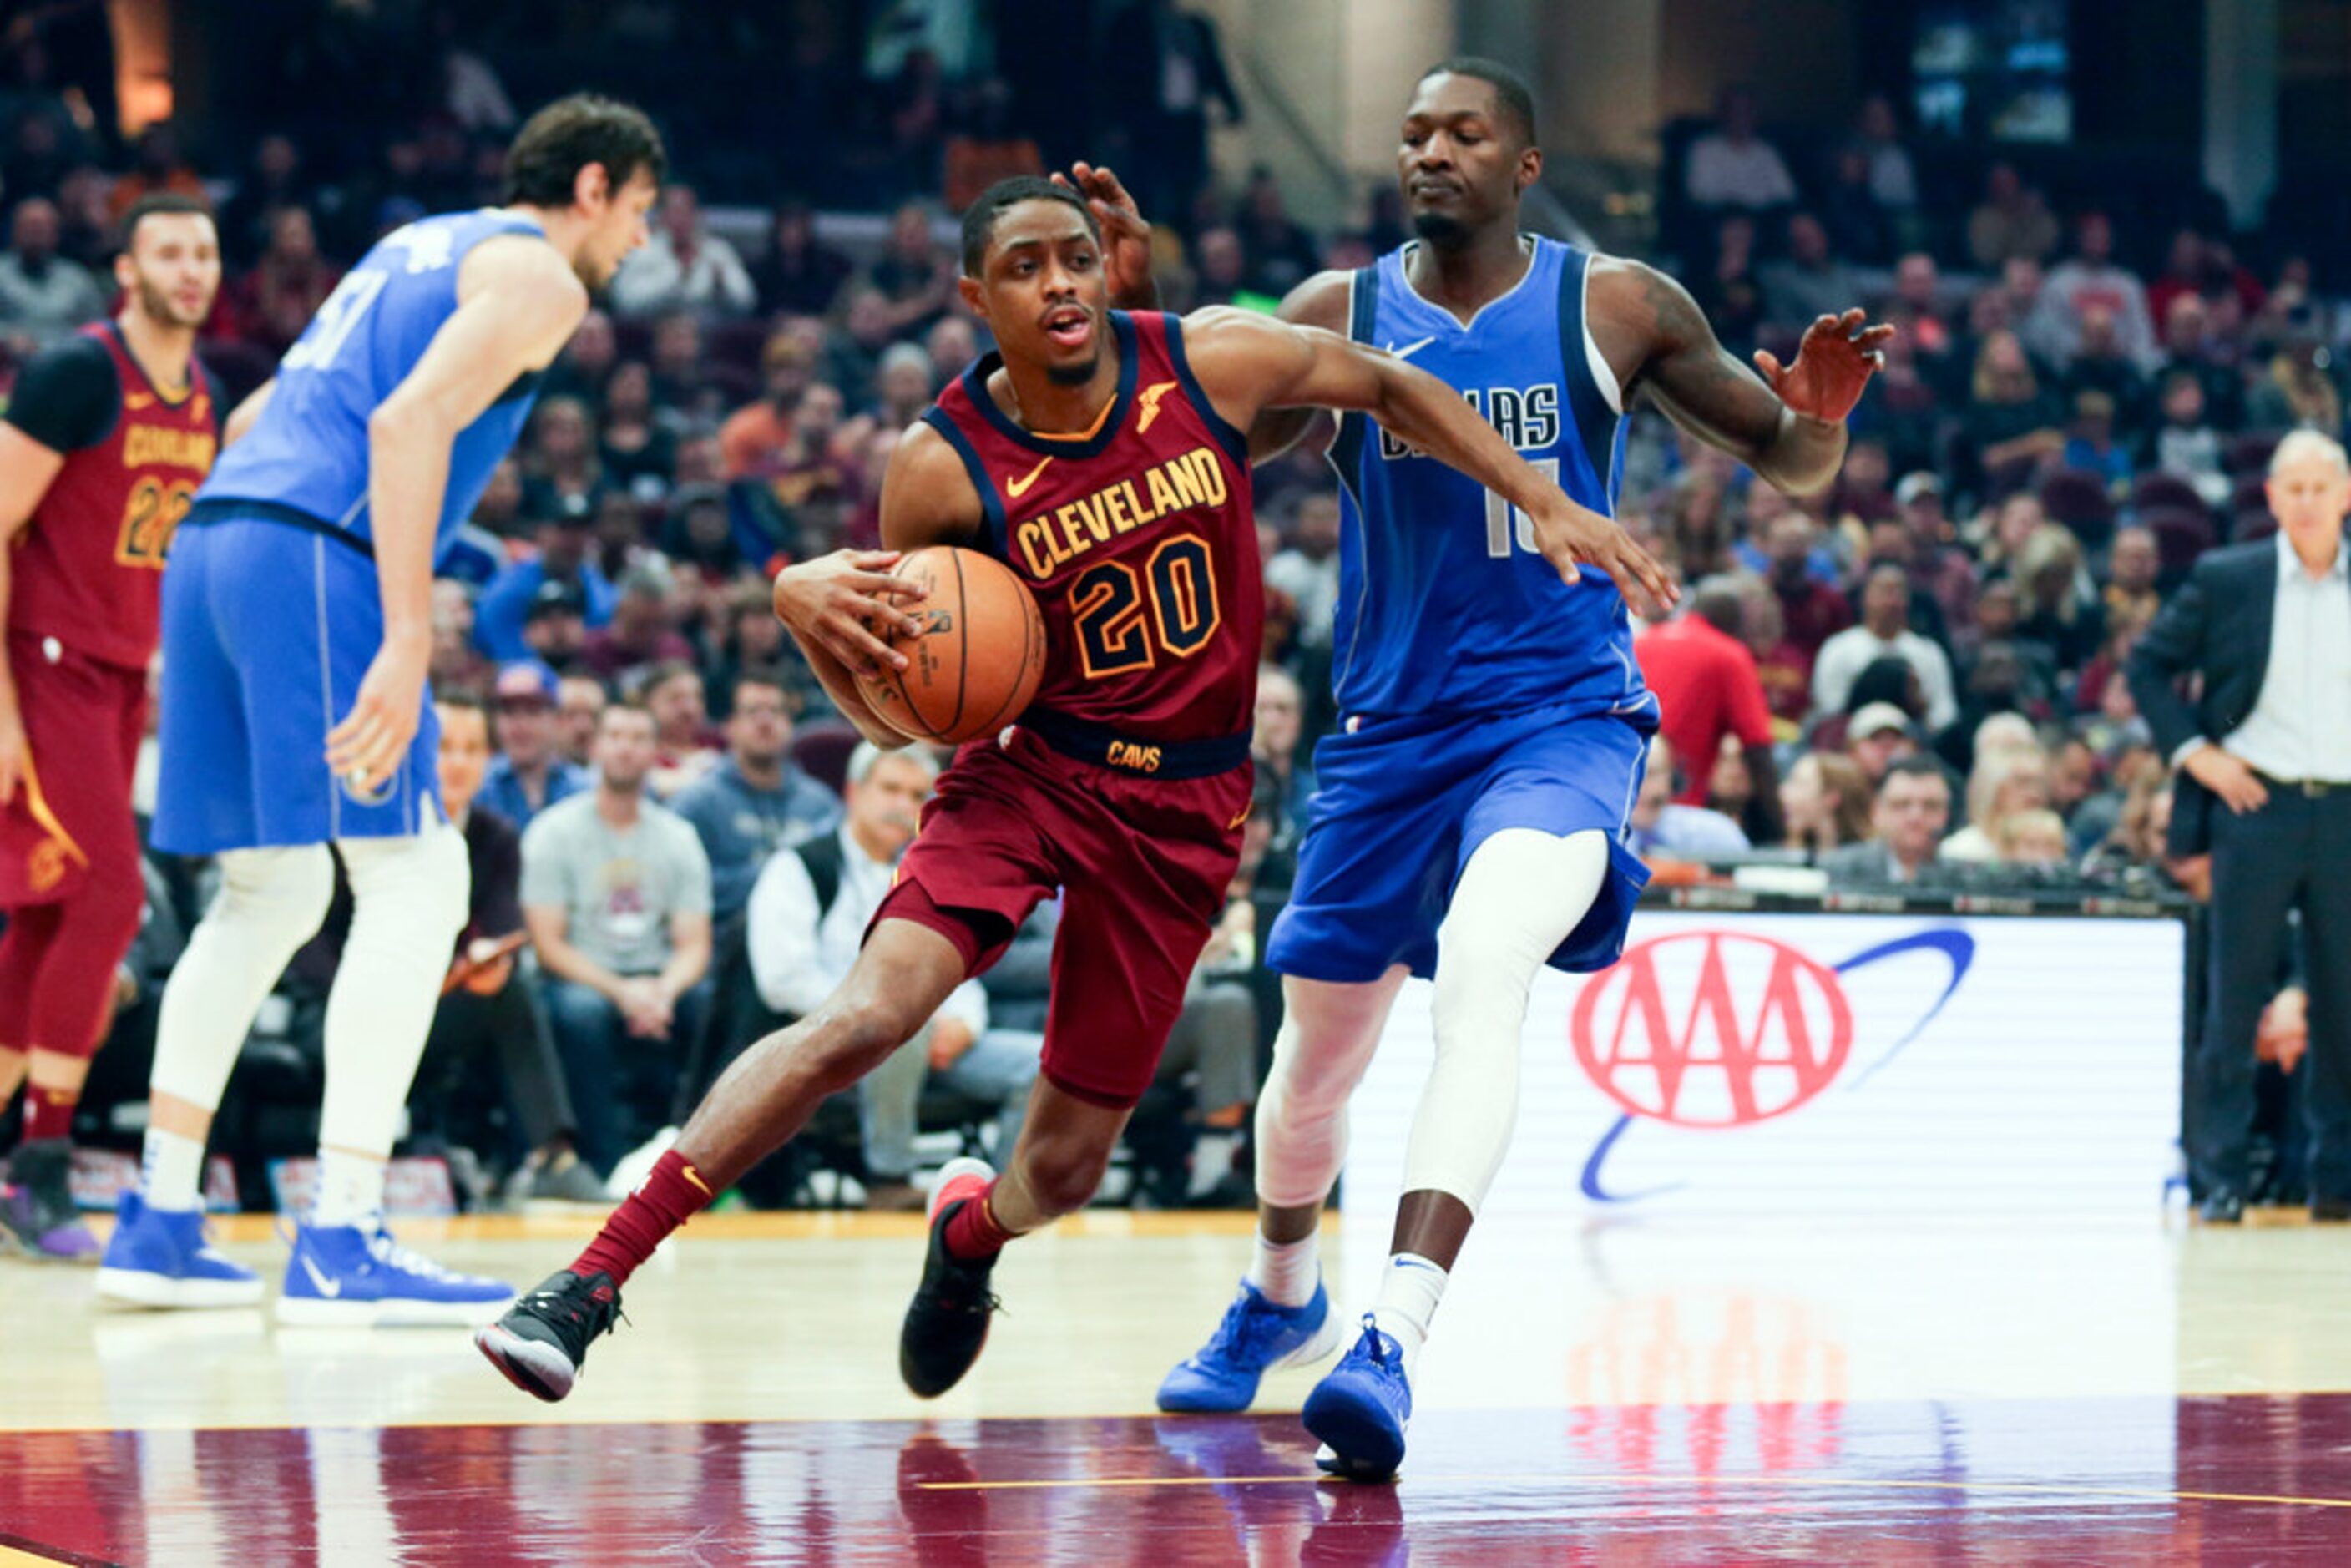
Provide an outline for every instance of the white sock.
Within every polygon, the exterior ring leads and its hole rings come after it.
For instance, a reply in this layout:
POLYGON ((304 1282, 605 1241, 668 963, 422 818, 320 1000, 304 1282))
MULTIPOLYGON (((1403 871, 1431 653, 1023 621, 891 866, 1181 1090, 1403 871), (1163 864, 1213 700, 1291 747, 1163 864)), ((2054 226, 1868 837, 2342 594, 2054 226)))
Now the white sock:
POLYGON ((1447 1272, 1429 1260, 1415 1254, 1394 1254, 1384 1273, 1374 1310, 1374 1324, 1380 1332, 1396 1340, 1403 1352, 1405 1374, 1411 1374, 1447 1284, 1447 1272))
POLYGON ((201 1180, 205 1145, 203 1141, 152 1127, 145 1133, 140 1191, 146 1207, 159 1211, 189 1212, 202 1208, 201 1180))
POLYGON ((321 1148, 319 1158, 319 1180, 309 1223, 318 1226, 353 1226, 371 1228, 381 1217, 385 1179, 385 1162, 340 1149, 321 1148))
POLYGON ((1291 1243, 1272 1243, 1259 1231, 1256 1232, 1253 1258, 1246 1276, 1248 1282, 1278 1305, 1299 1308, 1311 1301, 1320 1280, 1316 1236, 1311 1235, 1291 1243))

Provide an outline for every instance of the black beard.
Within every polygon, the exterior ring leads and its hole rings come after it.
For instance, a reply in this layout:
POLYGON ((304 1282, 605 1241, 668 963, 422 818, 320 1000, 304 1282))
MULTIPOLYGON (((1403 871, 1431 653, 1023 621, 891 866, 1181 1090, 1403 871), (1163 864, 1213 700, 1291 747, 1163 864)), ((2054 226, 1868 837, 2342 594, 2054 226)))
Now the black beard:
POLYGON ((1099 357, 1080 365, 1048 365, 1047 370, 1049 380, 1057 385, 1073 387, 1085 385, 1094 378, 1099 367, 1099 357))
POLYGON ((1447 214, 1426 211, 1412 214, 1411 222, 1416 235, 1439 250, 1458 248, 1468 242, 1470 232, 1467 225, 1447 214))

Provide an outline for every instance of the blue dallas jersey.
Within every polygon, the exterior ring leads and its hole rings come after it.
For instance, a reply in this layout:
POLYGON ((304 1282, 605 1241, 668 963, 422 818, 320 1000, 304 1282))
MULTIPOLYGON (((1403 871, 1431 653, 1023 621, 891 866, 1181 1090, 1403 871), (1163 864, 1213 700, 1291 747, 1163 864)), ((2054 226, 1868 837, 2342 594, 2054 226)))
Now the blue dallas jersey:
MULTIPOLYGON (((1343 534, 1332 683, 1343 714, 1511 713, 1539 707, 1654 718, 1656 707, 1634 663, 1627 608, 1612 580, 1595 570, 1570 587, 1535 549, 1530 522, 1472 479, 1405 444, 1359 414, 1346 415, 1330 455, 1343 484, 1343 534)), ((1618 392, 1583 326, 1586 252, 1552 240, 1533 237, 1531 267, 1516 288, 1481 308, 1468 325, 1415 293, 1405 274, 1409 245, 1353 275, 1350 336, 1396 353, 1457 388, 1520 453, 1580 504, 1613 517, 1624 440, 1618 392)))
MULTIPOLYGON (((344 277, 280 363, 272 397, 252 431, 224 450, 198 497, 200 502, 254 501, 293 510, 363 540, 368 538, 369 418, 416 366, 438 330, 456 308, 458 265, 475 245, 499 235, 543 233, 538 223, 495 208, 421 219, 385 236, 344 277)), ((537 375, 521 379, 455 439, 434 549, 438 562, 523 427, 536 393, 537 375)))

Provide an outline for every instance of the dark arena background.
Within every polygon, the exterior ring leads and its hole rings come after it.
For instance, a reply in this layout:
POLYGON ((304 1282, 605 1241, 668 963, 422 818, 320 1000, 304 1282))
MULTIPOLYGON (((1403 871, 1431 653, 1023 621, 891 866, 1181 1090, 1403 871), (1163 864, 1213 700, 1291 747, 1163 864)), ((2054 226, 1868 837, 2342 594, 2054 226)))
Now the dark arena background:
MULTIPOLYGON (((914 835, 932 762, 875 761, 776 616, 779 571, 883 540, 881 487, 933 402, 994 344, 960 290, 963 212, 996 180, 1108 167, 1145 223, 1160 308, 1272 311, 1326 269, 1344 274, 1448 235, 1427 193, 1480 152, 1406 122, 1426 68, 1463 56, 1500 62, 1532 89, 1519 227, 1685 287, 1737 366, 1785 366, 1828 316, 1879 325, 1840 464, 1825 484, 1778 486, 1670 419, 1671 382, 1643 369, 1614 410, 1462 384, 1507 437, 1565 410, 1604 423, 1597 478, 1617 522, 1682 587, 1671 619, 1635 621, 1662 727, 1614 824, 1649 877, 1614 965, 1542 971, 1524 1012, 1513 1137, 1413 1374, 1410 1454, 1386 1480, 1325 1475, 1299 1411, 1329 1364, 1273 1371, 1250 1409, 1169 1413, 1154 1401, 1249 1270, 1283 979, 1267 967, 1320 806, 1316 745, 1384 716, 1344 712, 1370 548, 1323 423, 1256 471, 1265 621, 1239 864, 1166 1053, 1083 1210, 1009 1249, 986 1358, 926 1403, 901 1384, 898 1330, 943 1166, 964 1155, 1004 1164, 1040 1066, 1059 903, 877 1076, 733 1184, 628 1281, 626 1318, 561 1405, 496 1377, 458 1325, 345 1327, 287 1239, 338 1178, 318 1157, 328 1015, 347 914, 298 956, 261 1005, 204 1145, 205 1222, 218 1254, 267 1284, 238 1305, 148 1309, 94 1294, 120 1204, 158 1180, 149 1094, 163 995, 228 877, 148 834, 171 765, 156 714, 131 781, 144 903, 78 1098, 0 996, 0 1563, 2338 1563, 2351 1560, 2351 601, 2340 544, 2351 341, 2351 7, 2337 0, 16 0, 0 5, 0 527, 62 526, 37 507, 66 425, 44 371, 91 324, 142 307, 124 216, 162 193, 195 198, 217 235, 217 296, 192 293, 194 354, 222 415, 332 353, 377 241, 430 216, 505 202, 506 149, 540 106, 580 90, 641 107, 667 152, 643 245, 595 291, 510 453, 444 538, 430 593, 447 806, 504 829, 504 859, 474 844, 472 921, 408 1093, 383 1211, 406 1248, 525 1289, 595 1235, 754 1040, 812 1014, 914 835)), ((1409 981, 1351 1101, 1320 1256, 1343 1349, 1392 1289, 1416 1110, 1449 1024, 1436 987, 1409 981)), ((0 806, 21 824, 64 749, 112 743, 96 709, 26 747, 15 695, 73 655, 73 632, 10 617, 0 806)), ((21 941, 70 866, 0 826, 21 941)), ((148 494, 114 560, 149 553, 189 508, 193 480, 148 494)), ((1497 496, 1458 560, 1508 559, 1532 526, 1497 496)), ((1593 273, 1580 391, 1616 365, 1593 273)), ((1427 853, 1401 832, 1360 847, 1375 860, 1427 853)))

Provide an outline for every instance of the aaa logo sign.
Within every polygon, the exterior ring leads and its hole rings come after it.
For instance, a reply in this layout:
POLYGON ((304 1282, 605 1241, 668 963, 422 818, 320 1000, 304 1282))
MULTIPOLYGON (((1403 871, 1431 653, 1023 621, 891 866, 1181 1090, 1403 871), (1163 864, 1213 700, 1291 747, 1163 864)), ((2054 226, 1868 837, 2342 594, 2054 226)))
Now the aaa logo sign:
POLYGON ((1768 1120, 1802 1107, 1832 1083, 1847 1061, 1854 1038, 1852 1010, 1835 972, 1792 946, 1733 930, 1667 936, 1635 946, 1613 967, 1583 987, 1571 1019, 1571 1038, 1578 1060, 1595 1085, 1633 1115, 1695 1129, 1729 1128, 1768 1120))

